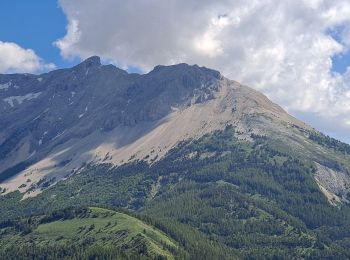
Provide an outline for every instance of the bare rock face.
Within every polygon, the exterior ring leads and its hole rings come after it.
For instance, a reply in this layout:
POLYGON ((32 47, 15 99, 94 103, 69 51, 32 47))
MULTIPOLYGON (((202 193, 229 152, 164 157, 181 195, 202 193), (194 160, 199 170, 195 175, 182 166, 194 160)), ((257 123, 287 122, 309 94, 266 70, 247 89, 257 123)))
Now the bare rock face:
MULTIPOLYGON (((96 154, 96 149, 108 153, 107 144, 119 149, 119 142, 130 144, 157 126, 166 117, 176 109, 189 107, 194 103, 199 104, 214 98, 214 92, 217 92, 221 76, 219 72, 205 68, 183 64, 172 66, 158 66, 152 71, 146 75, 130 74, 112 65, 102 65, 99 57, 93 56, 73 68, 57 70, 40 75, 21 74, 5 75, 0 75, 0 118, 1 126, 0 133, 0 182, 4 182, 9 191, 17 188, 20 181, 15 180, 18 172, 22 174, 22 179, 30 175, 32 180, 40 180, 43 176, 52 175, 52 180, 61 178, 80 166, 87 161, 97 161, 106 154, 96 154), (6 185, 10 180, 14 182, 10 185, 6 185)), ((112 162, 121 161, 117 157, 112 162)))
MULTIPOLYGON (((158 66, 145 75, 131 74, 112 65, 102 65, 99 57, 91 57, 75 67, 58 70, 39 75, 22 74, 0 75, 0 186, 8 192, 18 189, 28 196, 33 196, 41 191, 41 185, 45 179, 46 187, 77 172, 87 163, 108 163, 119 165, 135 160, 145 160, 151 163, 162 158, 173 147, 183 140, 198 138, 206 134, 230 125, 234 126, 238 138, 250 140, 252 135, 261 135, 270 137, 279 142, 288 143, 292 150, 304 152, 308 157, 313 154, 312 144, 308 141, 306 132, 314 130, 302 122, 287 114, 283 109, 266 98, 263 94, 224 77, 217 71, 195 65, 180 64, 171 66, 158 66)), ((325 188, 332 191, 331 186, 327 186, 321 177, 318 178, 325 188)))
MULTIPOLYGON (((35 148, 36 152, 46 147, 50 148, 73 137, 83 137, 98 129, 111 130, 119 125, 132 126, 140 122, 158 120, 170 113, 172 107, 185 104, 195 91, 204 100, 204 93, 209 84, 214 84, 220 75, 219 73, 195 66, 191 67, 185 64, 172 67, 158 68, 150 73, 145 75, 130 74, 111 65, 102 66, 98 57, 91 57, 82 63, 70 69, 60 70, 37 76, 33 75, 1 75, 0 84, 8 87, 0 91, 0 107, 2 127, 1 136, 3 143, 11 139, 12 145, 19 144, 23 138, 30 136, 31 147, 35 148)), ((3 154, 1 159, 10 152, 3 145, 0 149, 3 154)), ((7 145, 8 149, 13 148, 7 145)))
POLYGON ((348 197, 348 193, 350 189, 350 177, 345 173, 341 171, 337 171, 330 168, 322 165, 316 162, 317 170, 315 177, 318 184, 321 190, 325 195, 328 199, 331 204, 336 205, 343 202, 349 202, 347 198, 348 197))

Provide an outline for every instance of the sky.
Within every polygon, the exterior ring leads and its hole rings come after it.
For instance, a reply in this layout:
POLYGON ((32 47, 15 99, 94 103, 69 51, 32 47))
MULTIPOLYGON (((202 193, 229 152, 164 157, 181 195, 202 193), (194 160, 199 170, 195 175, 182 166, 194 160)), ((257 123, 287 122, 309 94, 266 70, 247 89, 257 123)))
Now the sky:
POLYGON ((321 131, 350 144, 350 0, 223 0, 219 1, 203 0, 132 0, 128 1, 116 0, 38 0, 34 1, 20 0, 0 0, 0 73, 12 73, 17 72, 40 73, 54 69, 72 66, 92 55, 99 55, 105 63, 110 63, 133 72, 146 73, 159 64, 168 65, 183 62, 204 66, 219 70, 223 75, 261 91, 293 115, 321 131))

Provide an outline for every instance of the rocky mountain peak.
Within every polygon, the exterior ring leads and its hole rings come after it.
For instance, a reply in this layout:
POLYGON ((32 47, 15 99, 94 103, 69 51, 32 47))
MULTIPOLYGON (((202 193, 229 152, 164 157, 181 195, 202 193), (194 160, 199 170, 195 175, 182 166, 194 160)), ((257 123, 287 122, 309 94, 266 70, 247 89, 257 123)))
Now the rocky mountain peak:
MULTIPOLYGON (((44 176, 49 179, 59 180, 86 162, 106 162, 119 165, 134 159, 152 161, 159 160, 173 147, 183 140, 198 138, 208 133, 224 128, 229 124, 235 126, 242 138, 250 138, 251 134, 263 135, 267 133, 286 136, 290 134, 289 125, 297 125, 302 129, 304 125, 290 116, 260 93, 225 78, 217 71, 196 65, 180 64, 168 66, 157 66, 147 74, 130 74, 112 65, 101 65, 100 57, 92 56, 73 68, 54 71, 46 74, 28 77, 19 80, 14 76, 1 76, 0 107, 0 121, 5 125, 0 131, 0 175, 5 176, 9 172, 15 176, 12 169, 25 164, 24 169, 17 172, 14 181, 1 185, 10 191, 18 188, 27 174, 31 174, 33 183, 37 183, 44 176)), ((27 192, 26 187, 19 190, 27 192)))
POLYGON ((101 66, 101 60, 99 56, 92 56, 86 59, 75 67, 79 68, 87 69, 90 68, 97 67, 101 66))
POLYGON ((171 65, 167 66, 161 65, 157 65, 153 70, 148 73, 150 75, 160 75, 166 77, 175 77, 190 76, 198 78, 204 78, 208 79, 211 78, 215 79, 219 79, 222 77, 221 76, 220 72, 215 70, 204 67, 200 67, 197 65, 190 65, 186 63, 181 63, 179 64, 171 65))

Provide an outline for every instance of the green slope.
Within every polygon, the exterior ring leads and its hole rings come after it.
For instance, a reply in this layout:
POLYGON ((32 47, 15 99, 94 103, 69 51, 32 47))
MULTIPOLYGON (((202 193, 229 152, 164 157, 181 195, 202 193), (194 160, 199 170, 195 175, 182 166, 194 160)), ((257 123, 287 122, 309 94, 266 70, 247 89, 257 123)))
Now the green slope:
POLYGON ((2 229, 0 229, 0 259, 22 259, 31 254, 36 255, 36 258, 61 258, 80 257, 85 258, 97 256, 111 258, 117 257, 124 258, 160 259, 174 259, 174 253, 179 252, 178 247, 175 242, 164 233, 136 218, 129 215, 111 210, 94 207, 89 208, 67 209, 55 212, 45 216, 36 216, 2 224, 2 229))
MULTIPOLYGON (((88 165, 83 172, 57 184, 36 197, 20 201, 22 196, 17 192, 0 197, 0 219, 4 220, 9 218, 51 211, 75 205, 104 205, 127 208, 147 217, 150 223, 171 236, 188 254, 179 256, 194 259, 228 259, 237 258, 258 259, 262 258, 293 259, 343 259, 350 258, 350 208, 345 204, 335 207, 330 204, 320 190, 314 178, 315 170, 313 159, 293 151, 282 142, 273 142, 268 138, 253 136, 254 143, 234 138, 234 128, 228 127, 223 131, 219 131, 196 140, 181 143, 163 159, 152 166, 139 162, 114 168, 109 165, 88 165)), ((327 147, 320 142, 314 148, 323 145, 322 150, 333 149, 321 159, 332 161, 341 153, 344 161, 350 161, 350 156, 337 146, 327 147)), ((99 236, 94 233, 91 238, 99 236)))

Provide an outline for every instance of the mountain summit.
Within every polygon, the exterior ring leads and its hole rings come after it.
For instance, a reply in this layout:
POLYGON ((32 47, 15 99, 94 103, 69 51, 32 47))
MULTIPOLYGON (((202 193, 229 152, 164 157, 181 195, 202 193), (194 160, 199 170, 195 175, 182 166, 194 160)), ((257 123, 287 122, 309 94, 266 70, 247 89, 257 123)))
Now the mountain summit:
MULTIPOLYGON (((253 141, 252 136, 267 136, 282 143, 299 153, 306 154, 313 160, 317 161, 319 156, 315 151, 308 137, 314 130, 309 126, 287 114, 284 110, 257 91, 226 78, 217 71, 195 65, 181 64, 169 66, 157 66, 149 73, 142 75, 128 73, 111 65, 101 65, 100 58, 94 55, 73 68, 53 71, 42 75, 17 74, 0 76, 0 108, 1 112, 0 119, 3 125, 0 135, 0 174, 1 186, 8 192, 18 189, 31 197, 41 190, 39 183, 44 179, 51 180, 51 184, 69 176, 87 163, 110 163, 114 165, 120 165, 136 160, 144 160, 151 164, 165 156, 167 152, 182 141, 196 139, 204 135, 231 125, 236 128, 236 138, 253 141), (31 183, 25 183, 30 176, 31 183)), ((342 182, 348 182, 348 177, 344 177, 342 182)))
POLYGON ((0 106, 1 112, 0 121, 4 123, 1 131, 0 162, 0 177, 3 182, 2 186, 9 191, 20 189, 23 193, 44 177, 58 181, 88 162, 108 162, 118 165, 135 160, 145 158, 150 163, 163 157, 167 151, 183 140, 196 138, 231 124, 235 126, 239 137, 249 139, 251 134, 270 134, 274 133, 278 136, 287 138, 292 128, 299 127, 306 130, 311 130, 308 126, 290 116, 260 93, 225 78, 217 71, 194 65, 181 64, 170 66, 158 66, 145 75, 130 74, 111 65, 101 65, 99 57, 93 56, 73 68, 54 71, 40 75, 0 75, 0 86, 8 86, 0 91, 0 106), (24 185, 28 175, 33 183, 24 185))

